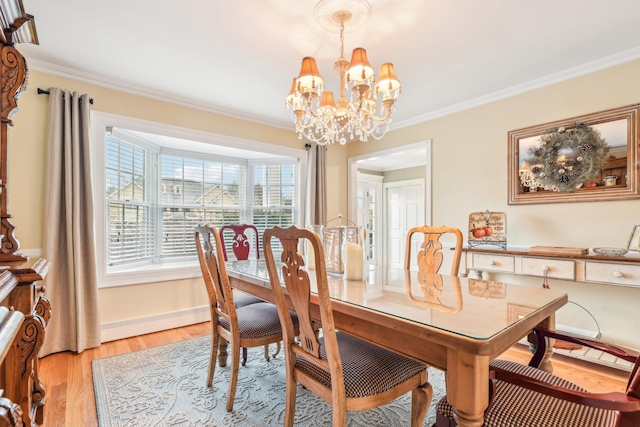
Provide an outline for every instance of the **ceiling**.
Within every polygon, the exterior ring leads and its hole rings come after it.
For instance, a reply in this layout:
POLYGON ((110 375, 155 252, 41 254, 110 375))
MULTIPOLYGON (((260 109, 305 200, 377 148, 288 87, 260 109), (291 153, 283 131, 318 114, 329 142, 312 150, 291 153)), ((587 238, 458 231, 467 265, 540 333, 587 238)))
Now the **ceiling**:
MULTIPOLYGON (((26 13, 34 15, 40 44, 19 46, 33 70, 42 71, 293 130, 290 111, 285 109, 285 98, 303 56, 315 56, 329 90, 337 91, 337 81, 332 75, 333 63, 339 55, 339 36, 321 29, 312 15, 316 0, 185 0, 181 1, 135 0, 88 1, 84 0, 23 0, 26 13)), ((349 59, 353 47, 364 46, 376 71, 382 62, 392 62, 403 85, 392 127, 402 127, 640 57, 640 0, 446 0, 370 0, 371 12, 363 27, 345 35, 345 56, 349 59)))

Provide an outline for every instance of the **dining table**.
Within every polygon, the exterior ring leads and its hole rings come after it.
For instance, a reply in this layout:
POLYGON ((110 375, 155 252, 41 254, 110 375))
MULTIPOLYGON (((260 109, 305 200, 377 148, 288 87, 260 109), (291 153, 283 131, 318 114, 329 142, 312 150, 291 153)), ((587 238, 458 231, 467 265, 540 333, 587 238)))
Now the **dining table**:
MULTIPOLYGON (((418 271, 367 265, 362 280, 345 280, 342 275, 327 274, 335 325, 337 329, 431 366, 445 371, 447 399, 454 408, 454 417, 459 427, 482 427, 484 413, 489 403, 489 363, 510 347, 529 335, 536 326, 554 329, 555 325, 555 312, 569 301, 567 295, 559 290, 462 277, 423 273, 418 271)), ((249 293, 268 301, 274 301, 265 261, 261 259, 252 259, 244 261, 228 261, 226 267, 231 286, 235 289, 249 293)), ((312 281, 311 312, 319 320, 319 311, 312 281)), ((552 370, 550 359, 552 349, 550 345, 542 367, 548 371, 552 370)), ((226 364, 226 348, 221 347, 219 361, 226 364)))

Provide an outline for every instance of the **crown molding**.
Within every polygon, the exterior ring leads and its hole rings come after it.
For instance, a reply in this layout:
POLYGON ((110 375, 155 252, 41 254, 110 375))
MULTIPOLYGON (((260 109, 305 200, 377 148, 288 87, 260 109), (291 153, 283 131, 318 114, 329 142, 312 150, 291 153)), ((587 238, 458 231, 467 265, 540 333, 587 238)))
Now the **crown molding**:
POLYGON ((640 47, 628 50, 555 73, 517 85, 498 91, 423 114, 410 119, 394 122, 394 129, 397 129, 421 123, 500 100, 564 81, 629 62, 640 58, 640 47))
POLYGON ((31 58, 27 58, 28 65, 29 69, 98 86, 165 102, 199 110, 223 116, 282 129, 292 129, 291 126, 286 126, 281 122, 267 119, 233 110, 217 108, 209 104, 198 103, 186 98, 182 98, 158 91, 144 90, 124 82, 106 78, 97 74, 89 73, 31 58))
MULTIPOLYGON (((504 99, 530 91, 629 62, 640 58, 640 47, 612 55, 536 79, 498 91, 416 116, 405 120, 394 122, 393 129, 398 129, 414 125, 504 99)), ((157 91, 142 90, 125 82, 107 79, 103 76, 53 64, 35 59, 28 59, 29 69, 128 93, 200 110, 223 116, 247 121, 290 131, 291 127, 279 121, 267 119, 233 110, 216 108, 208 104, 198 103, 192 100, 178 97, 157 91)))

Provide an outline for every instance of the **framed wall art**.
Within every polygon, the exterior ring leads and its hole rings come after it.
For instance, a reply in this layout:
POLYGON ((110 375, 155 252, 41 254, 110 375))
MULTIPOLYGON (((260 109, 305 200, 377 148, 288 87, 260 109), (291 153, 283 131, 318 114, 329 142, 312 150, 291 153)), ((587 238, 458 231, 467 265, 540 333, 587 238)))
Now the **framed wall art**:
POLYGON ((623 107, 533 126, 508 132, 508 205, 634 199, 640 198, 639 175, 637 165, 640 161, 638 149, 640 104, 623 107))
POLYGON ((497 246, 506 250, 506 213, 502 212, 491 212, 487 210, 483 212, 476 212, 470 213, 469 218, 468 247, 473 247, 483 245, 497 246))

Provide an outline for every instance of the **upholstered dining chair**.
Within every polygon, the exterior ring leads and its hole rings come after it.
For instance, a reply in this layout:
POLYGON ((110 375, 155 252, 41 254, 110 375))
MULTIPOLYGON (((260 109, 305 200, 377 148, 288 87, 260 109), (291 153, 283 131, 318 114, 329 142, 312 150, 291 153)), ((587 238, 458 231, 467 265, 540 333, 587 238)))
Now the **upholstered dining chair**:
MULTIPOLYGON (((218 230, 214 227, 205 225, 195 227, 195 238, 199 261, 208 295, 212 325, 211 350, 207 380, 207 386, 211 387, 213 379, 217 357, 220 337, 225 340, 231 345, 231 365, 229 386, 226 405, 227 411, 231 411, 233 407, 240 359, 240 348, 253 347, 267 345, 271 343, 279 343, 282 339, 282 331, 277 309, 275 305, 267 302, 259 302, 236 308, 233 289, 231 287, 224 260, 220 236, 218 230)), ((291 315, 292 328, 297 329, 298 321, 296 315, 291 315)))
POLYGON ((457 276, 459 272, 459 268, 462 249, 463 237, 461 232, 458 228, 443 226, 438 227, 424 226, 418 226, 410 229, 407 234, 406 240, 405 263, 405 269, 409 270, 411 266, 412 254, 411 256, 412 238, 413 234, 423 234, 424 240, 421 244, 417 252, 417 260, 418 270, 422 272, 433 273, 438 273, 443 262, 442 245, 440 241, 441 236, 448 233, 454 235, 456 239, 450 275, 457 276))
POLYGON ((232 243, 232 250, 237 260, 245 260, 249 259, 249 254, 253 245, 256 255, 256 259, 260 259, 259 240, 259 234, 257 229, 254 225, 248 224, 231 224, 220 227, 219 231, 221 239, 225 262, 229 259, 226 251, 225 238, 225 233, 228 229, 233 232, 232 243), (254 244, 252 245, 245 231, 251 230, 254 237, 254 244))
MULTIPOLYGON (((484 427, 502 426, 579 427, 640 427, 640 357, 638 352, 592 340, 539 328, 534 330, 537 340, 536 352, 527 366, 512 362, 498 359, 491 362, 490 368, 494 379, 490 380, 491 391, 490 404, 484 415, 484 427), (548 338, 566 341, 610 354, 633 364, 625 392, 591 393, 571 382, 537 369, 547 351, 548 338)), ((451 427, 456 425, 453 419, 452 408, 445 397, 437 404, 437 419, 434 427, 451 427)))
POLYGON ((346 412, 364 410, 383 405, 412 390, 411 425, 417 427, 422 425, 432 397, 432 388, 427 379, 427 371, 424 365, 342 332, 336 331, 332 311, 324 256, 319 236, 312 231, 294 226, 285 229, 277 226, 264 232, 263 251, 271 284, 283 329, 286 366, 286 394, 284 427, 292 427, 294 422, 297 382, 328 402, 333 407, 333 427, 346 426, 346 412), (299 250, 307 240, 315 253, 315 280, 311 280, 299 250), (295 339, 294 325, 288 313, 285 289, 300 322, 299 339, 295 339), (313 283, 317 288, 319 319, 312 319, 311 305, 310 301, 313 283), (281 253, 274 253, 272 239, 278 239, 283 248, 281 253), (319 321, 322 337, 317 332, 317 325, 319 321))
MULTIPOLYGON (((234 254, 237 260, 248 260, 252 246, 255 251, 256 259, 260 259, 259 240, 259 234, 257 229, 254 225, 246 224, 231 224, 223 225, 219 230, 224 260, 227 261, 228 257, 226 250, 225 237, 225 231, 233 232, 231 240, 231 246, 234 254), (254 245, 251 244, 246 234, 246 230, 251 230, 254 237, 254 245)), ((236 309, 254 303, 265 301, 255 296, 240 292, 234 293, 236 309)), ((246 365, 248 354, 248 348, 242 347, 242 366, 246 365)), ((274 357, 280 352, 280 341, 276 345, 276 350, 273 355, 274 357)), ((268 345, 265 345, 265 358, 269 360, 269 352, 268 345)))

